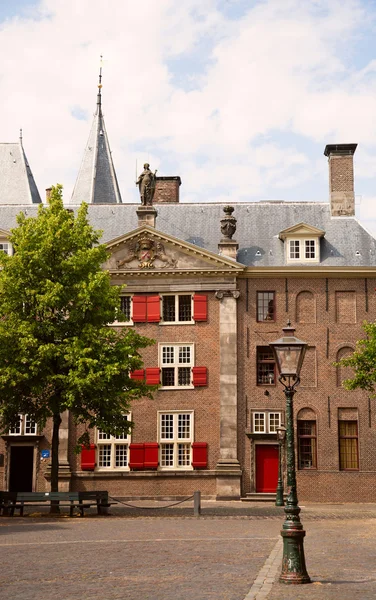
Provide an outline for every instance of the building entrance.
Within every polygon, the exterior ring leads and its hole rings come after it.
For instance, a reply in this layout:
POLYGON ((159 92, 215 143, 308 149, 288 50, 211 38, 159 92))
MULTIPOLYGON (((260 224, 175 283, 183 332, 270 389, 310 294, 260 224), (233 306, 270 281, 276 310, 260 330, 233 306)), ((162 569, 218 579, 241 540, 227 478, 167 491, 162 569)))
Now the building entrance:
POLYGON ((276 491, 278 479, 278 454, 279 450, 278 445, 268 445, 256 444, 256 492, 275 493, 276 491))
POLYGON ((10 447, 10 468, 9 491, 18 492, 32 492, 33 477, 34 446, 21 445, 23 446, 14 445, 10 447))

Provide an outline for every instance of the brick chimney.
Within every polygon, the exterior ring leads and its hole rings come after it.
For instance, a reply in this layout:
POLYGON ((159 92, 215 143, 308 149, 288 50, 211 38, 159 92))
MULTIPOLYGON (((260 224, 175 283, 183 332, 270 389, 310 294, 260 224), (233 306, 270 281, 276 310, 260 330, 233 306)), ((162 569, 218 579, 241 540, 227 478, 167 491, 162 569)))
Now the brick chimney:
POLYGON ((159 203, 179 203, 179 189, 181 184, 181 180, 179 176, 168 176, 164 177, 156 177, 156 184, 154 196, 153 201, 154 204, 159 203))
POLYGON ((328 157, 329 167, 329 183, 331 216, 353 216, 355 212, 354 177, 353 156, 358 144, 330 144, 325 147, 324 155, 328 157))
POLYGON ((52 187, 48 187, 50 188, 46 188, 46 201, 48 202, 49 198, 50 199, 52 191, 52 187))

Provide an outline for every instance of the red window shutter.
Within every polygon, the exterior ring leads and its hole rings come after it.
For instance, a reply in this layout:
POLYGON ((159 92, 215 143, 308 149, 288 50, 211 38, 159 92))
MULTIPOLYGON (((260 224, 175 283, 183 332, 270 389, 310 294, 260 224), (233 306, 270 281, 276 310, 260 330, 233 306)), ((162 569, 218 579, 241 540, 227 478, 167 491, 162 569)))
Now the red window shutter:
POLYGON ((192 445, 192 466, 195 468, 207 468, 207 442, 193 442, 192 445))
POLYGON ((144 446, 145 447, 144 464, 145 469, 157 469, 158 465, 158 451, 159 447, 158 443, 145 443, 144 446))
POLYGON ((193 367, 192 369, 193 379, 193 383, 194 387, 197 387, 206 386, 208 377, 207 376, 207 367, 193 367))
POLYGON ((156 385, 160 384, 160 369, 158 368, 146 368, 146 384, 149 385, 156 385))
POLYGON ((193 296, 194 314, 194 321, 207 321, 208 312, 207 307, 208 299, 207 295, 200 295, 196 294, 193 296))
POLYGON ((147 300, 146 296, 138 296, 134 295, 132 299, 133 307, 133 315, 132 317, 134 322, 146 322, 146 308, 147 300))
POLYGON ((157 296, 151 296, 147 297, 147 321, 150 322, 159 322, 160 320, 160 299, 159 295, 157 296))
POLYGON ((81 470, 94 470, 96 465, 95 455, 96 453, 96 448, 95 444, 91 444, 88 446, 82 446, 81 457, 81 470))
POLYGON ((130 452, 129 463, 129 468, 135 470, 139 469, 139 470, 144 468, 144 443, 131 443, 129 447, 130 452))
POLYGON ((139 369, 141 370, 136 370, 130 373, 130 378, 134 380, 140 381, 144 381, 145 377, 145 373, 144 369, 139 369))

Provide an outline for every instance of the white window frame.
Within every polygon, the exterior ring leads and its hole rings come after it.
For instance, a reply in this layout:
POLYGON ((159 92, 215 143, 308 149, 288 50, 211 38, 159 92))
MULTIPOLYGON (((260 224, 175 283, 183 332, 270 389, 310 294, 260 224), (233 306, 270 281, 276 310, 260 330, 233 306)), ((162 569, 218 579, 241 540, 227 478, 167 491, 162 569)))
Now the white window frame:
POLYGON ((159 453, 159 470, 193 470, 192 463, 192 444, 194 441, 194 410, 166 410, 164 411, 158 411, 158 431, 159 453), (189 437, 179 437, 179 415, 184 416, 189 416, 189 437), (172 436, 163 436, 162 426, 163 417, 172 417, 172 436), (183 465, 179 465, 179 450, 182 450, 182 456, 186 458, 183 465), (172 464, 168 465, 165 464, 165 456, 170 457, 172 464), (187 446, 185 454, 182 446, 187 446))
POLYGON ((31 418, 28 414, 18 414, 19 420, 17 425, 9 430, 8 435, 15 436, 27 436, 32 435, 30 436, 38 435, 38 429, 37 425, 31 418), (28 427, 33 431, 26 431, 28 427))
POLYGON ((306 237, 302 238, 293 237, 289 238, 286 238, 287 246, 286 244, 287 263, 318 263, 320 260, 319 252, 320 248, 319 239, 315 237, 306 237), (314 242, 314 258, 306 258, 306 243, 311 243, 314 242), (296 258, 291 256, 291 243, 297 244, 298 242, 299 257, 296 258))
POLYGON ((2 251, 6 254, 10 256, 14 255, 13 254, 13 249, 12 244, 5 239, 0 239, 0 251, 2 251), (6 248, 3 247, 6 246, 6 248))
POLYGON ((194 312, 193 293, 180 293, 176 294, 172 293, 167 293, 165 294, 161 294, 160 297, 162 301, 161 313, 161 317, 160 324, 163 325, 185 325, 194 324, 195 322, 193 318, 194 312), (174 296, 175 300, 175 321, 165 321, 163 318, 163 305, 165 296, 174 296), (183 296, 189 296, 191 299, 191 319, 184 321, 185 320, 179 321, 179 298, 183 296))
POLYGON ((184 389, 194 389, 193 382, 192 369, 195 364, 195 349, 193 343, 175 343, 163 343, 159 343, 159 366, 161 370, 161 380, 162 384, 159 390, 184 389), (178 385, 179 368, 190 368, 190 381, 189 385, 178 385), (171 386, 163 385, 163 368, 174 368, 174 385, 171 386), (184 362, 179 362, 179 348, 186 348, 190 347, 190 360, 188 363, 184 362), (173 362, 165 362, 168 357, 168 352, 163 350, 168 348, 174 348, 174 353, 173 362))
MULTIPOLYGON (((130 446, 131 440, 131 434, 129 433, 123 437, 106 434, 98 429, 96 431, 96 470, 104 472, 115 471, 129 471, 130 446), (126 465, 116 466, 116 446, 126 446, 127 458, 126 465), (108 466, 100 465, 100 449, 105 446, 110 446, 110 463, 108 466)), ((131 421, 131 414, 126 415, 128 421, 131 421)))
POLYGON ((252 413, 252 433, 257 434, 277 434, 277 427, 280 426, 283 421, 283 415, 282 411, 276 410, 253 410, 252 413), (274 419, 276 415, 279 415, 279 422, 274 424, 271 418, 273 415, 274 419), (263 427, 262 430, 256 421, 261 421, 260 416, 264 417, 263 418, 263 427))
POLYGON ((129 298, 130 304, 130 320, 125 322, 122 318, 123 314, 122 311, 117 311, 117 317, 119 317, 120 318, 115 318, 115 320, 112 324, 112 325, 117 326, 130 326, 134 325, 133 318, 133 295, 127 294, 121 294, 121 298, 129 298))

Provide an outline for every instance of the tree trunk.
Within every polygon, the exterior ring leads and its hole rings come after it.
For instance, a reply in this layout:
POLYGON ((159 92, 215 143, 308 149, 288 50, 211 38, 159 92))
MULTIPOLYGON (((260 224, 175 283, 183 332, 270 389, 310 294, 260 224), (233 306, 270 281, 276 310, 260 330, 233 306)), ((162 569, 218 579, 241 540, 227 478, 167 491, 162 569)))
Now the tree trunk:
MULTIPOLYGON (((51 463, 51 492, 58 492, 59 459, 59 430, 61 422, 61 418, 60 413, 54 413, 53 418, 52 448, 51 463)), ((50 508, 50 513, 59 513, 59 503, 52 501, 50 508)))

